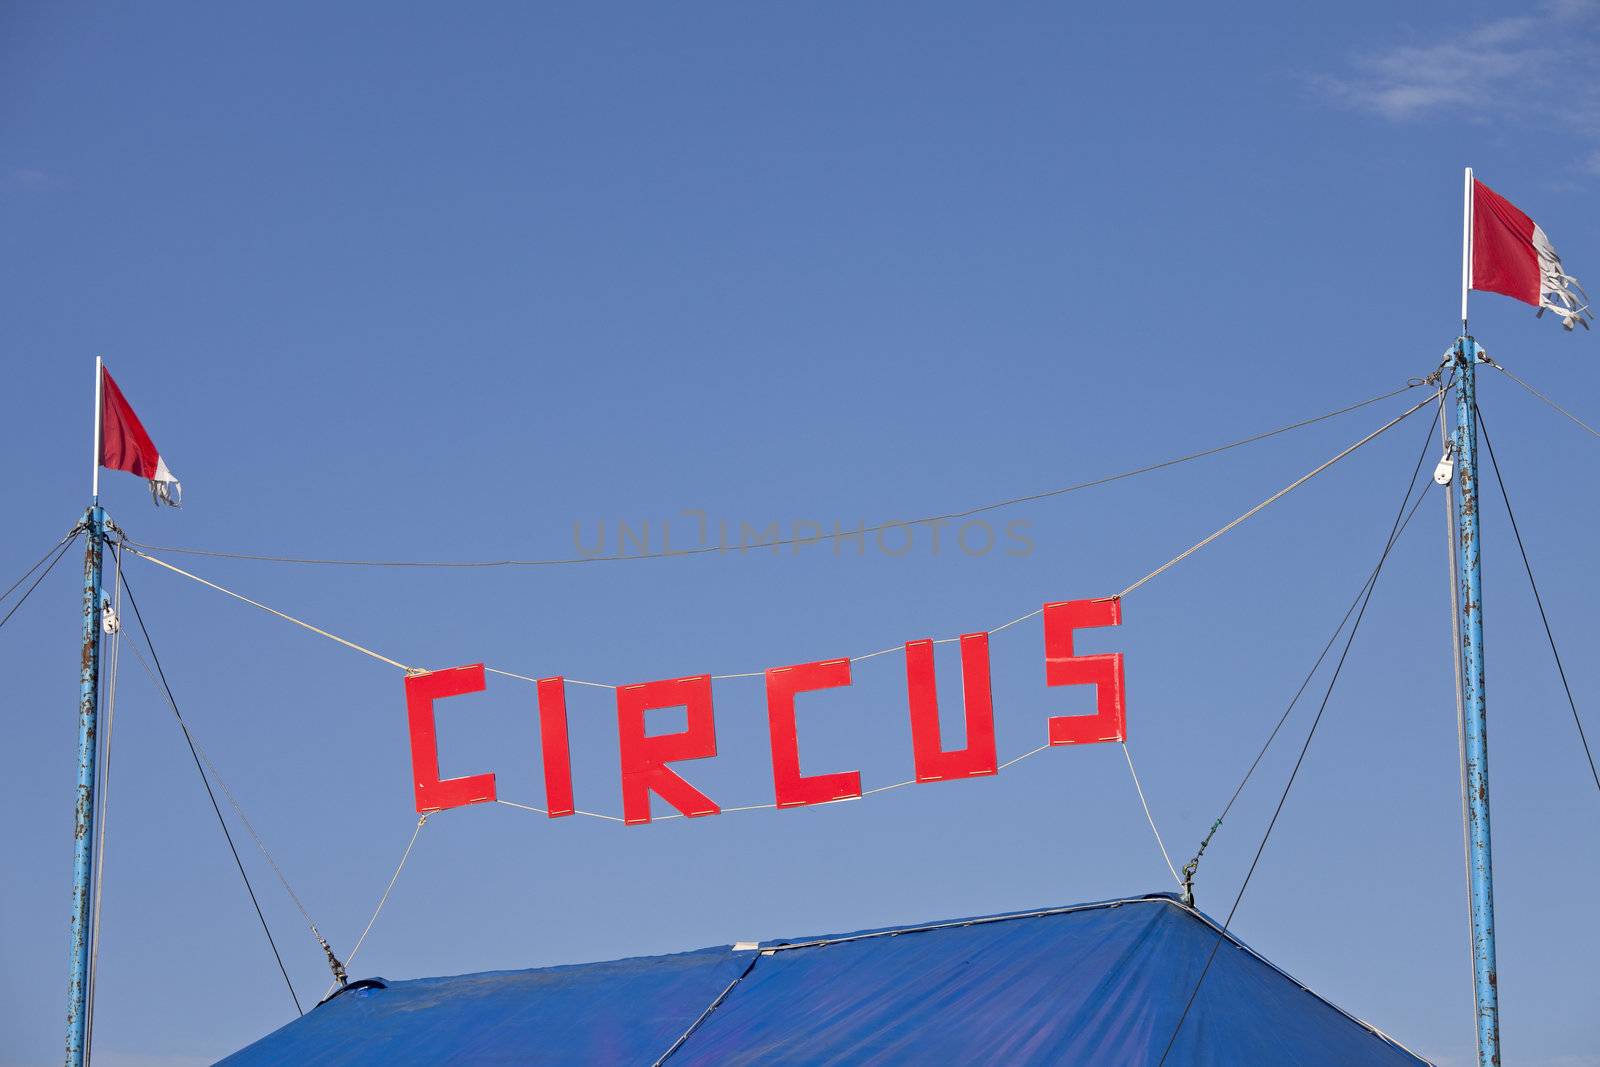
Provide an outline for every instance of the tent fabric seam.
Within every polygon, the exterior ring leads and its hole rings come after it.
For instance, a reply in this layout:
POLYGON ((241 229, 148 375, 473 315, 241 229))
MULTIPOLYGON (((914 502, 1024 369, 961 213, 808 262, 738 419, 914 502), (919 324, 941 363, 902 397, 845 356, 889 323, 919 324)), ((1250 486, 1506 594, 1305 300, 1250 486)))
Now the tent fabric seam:
POLYGON ((1199 958, 1226 942, 1243 951, 1222 953, 1222 969, 1203 990, 1206 1018, 1220 1028, 1186 1036, 1190 1045, 1227 1063, 1346 1063, 1431 1064, 1386 1033, 1320 995, 1173 893, 1157 891, 1109 899, 766 942, 752 939, 685 952, 398 982, 383 994, 368 990, 286 1025, 225 1059, 228 1064, 392 1062, 628 1062, 666 1067, 682 1063, 758 1062, 765 1056, 794 1062, 875 1052, 891 1059, 960 1048, 969 1060, 1005 1052, 1017 1062, 1107 1062, 1150 1055, 1166 1037, 1178 1004, 1194 993, 1199 958), (832 947, 838 952, 789 954, 795 949, 832 947), (1174 904, 1173 911, 1135 905, 1174 904))
MULTIPOLYGON (((789 943, 760 943, 757 959, 770 953, 829 946, 882 937, 968 927, 1029 918, 1041 918, 1140 903, 1163 903, 1194 916, 1234 946, 1242 950, 1302 990, 1377 1037, 1423 1062, 1430 1062, 1378 1027, 1368 1022, 1317 992, 1246 944, 1207 915, 1164 893, 1081 904, 902 927, 789 943)), ((688 1032, 697 1029, 740 980, 750 974, 748 969, 713 1004, 688 1032)))
POLYGON ((658 1067, 674 1055, 720 1006, 724 1003, 734 990, 754 969, 757 963, 767 953, 758 951, 751 959, 749 963, 741 973, 733 979, 693 1022, 651 1066, 658 1067))

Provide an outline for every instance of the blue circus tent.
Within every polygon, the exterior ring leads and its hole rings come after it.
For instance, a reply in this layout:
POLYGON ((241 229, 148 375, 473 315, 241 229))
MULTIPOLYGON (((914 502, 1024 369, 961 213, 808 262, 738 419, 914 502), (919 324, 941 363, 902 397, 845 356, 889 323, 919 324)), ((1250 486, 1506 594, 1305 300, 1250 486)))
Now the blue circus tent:
POLYGON ((1153 896, 804 939, 763 942, 590 964, 387 982, 356 983, 297 1020, 222 1061, 226 1065, 558 1064, 955 1063, 1157 1065, 1214 946, 1221 945, 1166 1061, 1173 1065, 1413 1065, 1425 1062, 1376 1029, 1325 1001, 1172 895, 1153 896))

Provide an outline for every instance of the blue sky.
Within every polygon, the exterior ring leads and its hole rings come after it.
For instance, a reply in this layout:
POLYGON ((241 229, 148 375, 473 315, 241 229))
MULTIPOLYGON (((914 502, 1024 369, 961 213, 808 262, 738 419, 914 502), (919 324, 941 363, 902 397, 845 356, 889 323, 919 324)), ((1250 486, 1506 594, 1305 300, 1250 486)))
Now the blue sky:
MULTIPOLYGON (((1542 224, 1579 278, 1600 277, 1600 103, 1593 6, 1567 2, 1507 16, 1488 4, 1251 9, 761 5, 428 8, 174 5, 96 12, 12 4, 0 35, 0 213, 7 390, 0 440, 13 472, 0 548, 6 584, 73 523, 86 502, 92 357, 102 352, 186 488, 183 511, 156 510, 131 475, 107 475, 105 504, 139 541, 277 554, 403 559, 571 556, 580 529, 710 521, 853 526, 965 508, 1156 461, 1345 405, 1429 373, 1457 331, 1460 169, 1466 162, 1542 224)), ((991 779, 911 787, 827 809, 743 812, 637 828, 478 806, 431 820, 354 970, 393 978, 588 960, 1165 890, 1172 884, 1114 746, 1045 751, 991 779)), ((805 662, 986 628, 1052 601, 1112 593, 1404 408, 1402 397, 1245 450, 994 515, 1027 523, 1030 553, 790 551, 509 571, 338 570, 171 556, 173 562, 404 661, 626 682, 805 662)), ((1394 553, 1328 712, 1234 925, 1239 935, 1317 991, 1444 1064, 1471 1059, 1472 1032, 1441 508, 1433 497, 1394 553)), ((1415 419, 1126 599, 1123 626, 1088 643, 1127 656, 1130 747, 1176 862, 1191 854, 1375 559, 1425 429, 1415 419)), ((138 560, 127 572, 193 729, 336 950, 349 952, 415 825, 400 674, 138 560)), ((123 657, 95 1048, 108 1066, 203 1063, 278 1027, 294 1013, 175 726, 135 660, 123 657)), ((1579 903, 1600 875, 1593 839, 1599 808, 1497 498, 1489 494, 1484 548, 1503 1029, 1510 1063, 1600 1064, 1590 976, 1600 934, 1579 903)), ((76 707, 77 576, 64 562, 1 634, 9 814, 0 939, 0 1064, 51 1062, 63 1027, 76 707)), ((1492 372, 1482 398, 1580 704, 1593 715, 1592 439, 1492 372)), ((857 665, 853 688, 801 706, 806 769, 860 770, 868 788, 910 777, 903 665, 891 655, 857 665)), ((441 715, 446 773, 495 770, 503 798, 541 801, 532 687, 499 677, 441 715)), ((1473 329, 1493 356, 1592 421, 1599 413, 1594 335, 1570 336, 1509 299, 1480 296, 1473 329)), ((683 773, 727 807, 771 800, 763 693, 756 679, 717 683, 718 756, 683 773)), ((993 638, 1000 758, 1032 750, 1076 696, 1043 687, 1041 631, 1030 622, 993 638)), ((1198 903, 1225 915, 1305 733, 1298 712, 1205 857, 1198 903)), ((614 705, 603 689, 569 694, 579 806, 618 811, 614 705)), ((253 848, 244 855, 302 999, 316 1000, 328 975, 291 902, 253 848)), ((940 654, 940 693, 958 700, 956 658, 940 654)))

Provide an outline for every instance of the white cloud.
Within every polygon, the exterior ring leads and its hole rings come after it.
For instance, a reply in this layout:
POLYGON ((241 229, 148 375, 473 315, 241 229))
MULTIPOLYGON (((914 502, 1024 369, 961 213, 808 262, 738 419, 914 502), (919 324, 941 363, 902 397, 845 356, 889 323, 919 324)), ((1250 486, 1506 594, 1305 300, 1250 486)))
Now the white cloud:
POLYGON ((12 168, 7 176, 10 184, 16 187, 26 189, 42 189, 50 187, 54 183, 51 175, 42 170, 31 168, 12 168))
POLYGON ((1600 32, 1600 5, 1594 0, 1551 0, 1534 14, 1497 18, 1454 29, 1445 28, 1425 39, 1389 46, 1355 58, 1345 75, 1320 78, 1317 84, 1337 102, 1399 123, 1442 117, 1501 122, 1513 121, 1576 139, 1574 155, 1585 169, 1600 174, 1600 32))

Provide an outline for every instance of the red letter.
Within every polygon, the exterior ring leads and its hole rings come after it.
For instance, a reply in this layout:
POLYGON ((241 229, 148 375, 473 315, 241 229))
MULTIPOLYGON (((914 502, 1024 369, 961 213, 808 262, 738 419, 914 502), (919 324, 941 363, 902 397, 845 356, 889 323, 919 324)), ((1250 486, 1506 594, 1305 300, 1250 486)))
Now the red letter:
POLYGON ((796 718, 795 697, 798 692, 851 685, 851 669, 849 659, 837 659, 766 670, 766 681, 776 804, 780 808, 822 803, 861 796, 860 773, 854 771, 805 776, 800 773, 796 718))
POLYGON ((440 780, 433 701, 440 698, 485 690, 485 672, 482 663, 405 677, 405 683, 413 765, 416 805, 418 812, 432 812, 496 799, 495 779, 492 773, 440 780))
POLYGON ((1074 656, 1073 631, 1078 628, 1121 625, 1120 599, 1107 599, 1052 603, 1043 607, 1045 639, 1047 686, 1091 684, 1095 686, 1097 711, 1094 715, 1053 717, 1048 720, 1050 745, 1061 745, 1125 740, 1125 698, 1122 653, 1074 656))
POLYGON ((713 757, 717 754, 710 677, 703 675, 619 687, 617 695, 624 820, 628 825, 651 822, 649 793, 653 791, 688 817, 718 814, 721 808, 664 765, 669 762, 713 757), (645 711, 680 706, 686 709, 686 729, 680 733, 646 736, 645 711))
POLYGON ((540 678, 537 685, 542 754, 548 814, 552 818, 571 815, 575 812, 563 677, 540 678))
POLYGON ((942 747, 932 640, 908 641, 905 648, 916 781, 923 782, 991 775, 997 773, 996 745, 994 731, 987 632, 961 636, 964 707, 966 722, 966 748, 946 752, 942 747))

